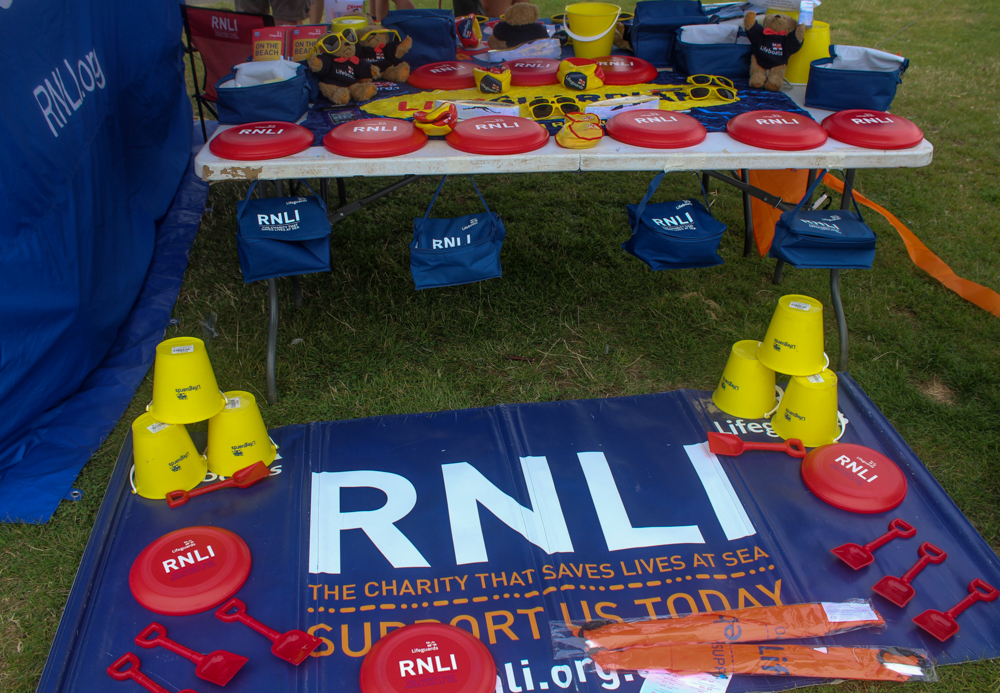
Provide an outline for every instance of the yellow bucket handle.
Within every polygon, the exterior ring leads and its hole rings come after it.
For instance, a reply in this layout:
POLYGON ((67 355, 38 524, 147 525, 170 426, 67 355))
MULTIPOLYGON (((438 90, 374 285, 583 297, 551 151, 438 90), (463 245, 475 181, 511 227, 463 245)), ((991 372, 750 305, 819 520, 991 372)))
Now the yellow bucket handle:
POLYGON ((585 42, 591 42, 596 41, 602 38, 615 28, 621 13, 621 7, 617 9, 614 20, 610 24, 608 28, 600 34, 596 36, 580 36, 571 31, 567 24, 568 14, 568 6, 563 18, 562 30, 575 41, 585 42))

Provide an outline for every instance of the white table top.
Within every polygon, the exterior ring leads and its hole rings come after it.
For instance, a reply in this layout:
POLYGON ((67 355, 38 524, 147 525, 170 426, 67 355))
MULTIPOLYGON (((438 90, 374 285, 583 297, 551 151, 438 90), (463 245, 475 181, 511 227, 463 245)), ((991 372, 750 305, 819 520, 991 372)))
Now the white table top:
MULTIPOLYGON (((725 133, 710 133, 700 145, 676 150, 651 149, 621 143, 606 136, 594 148, 582 150, 565 149, 557 145, 553 137, 540 149, 524 154, 503 156, 471 154, 455 150, 442 140, 432 140, 420 150, 406 155, 376 159, 353 158, 336 155, 321 146, 309 148, 297 154, 277 159, 254 161, 235 161, 218 157, 210 152, 207 143, 195 157, 196 172, 205 181, 379 176, 509 173, 592 171, 692 171, 748 169, 760 170, 796 168, 819 169, 922 167, 931 164, 934 148, 925 138, 915 147, 899 150, 878 150, 855 147, 829 139, 822 147, 800 151, 779 151, 763 149, 737 142, 725 133)), ((799 105, 804 101, 804 86, 786 86, 785 92, 799 105)), ((806 108, 818 123, 832 112, 806 108)), ((216 134, 231 126, 219 126, 216 134)))

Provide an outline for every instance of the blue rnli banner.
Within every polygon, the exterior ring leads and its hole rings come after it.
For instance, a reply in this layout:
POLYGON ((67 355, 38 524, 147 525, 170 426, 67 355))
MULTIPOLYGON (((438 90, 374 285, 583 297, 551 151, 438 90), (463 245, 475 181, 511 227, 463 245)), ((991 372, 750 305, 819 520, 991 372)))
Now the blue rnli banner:
MULTIPOLYGON (((900 464, 910 488, 902 504, 888 513, 858 516, 824 504, 804 487, 797 460, 781 453, 755 452, 736 458, 718 458, 706 449, 706 430, 734 432, 746 440, 775 440, 768 422, 738 420, 717 410, 706 392, 682 391, 628 398, 497 406, 492 408, 289 426, 272 432, 282 458, 273 464, 271 477, 246 490, 226 490, 196 498, 177 509, 127 493, 130 454, 126 445, 62 622, 39 692, 120 690, 103 669, 134 647, 133 637, 152 620, 163 624, 172 638, 201 653, 221 648, 252 658, 226 688, 231 691, 357 691, 361 660, 379 638, 408 623, 435 621, 463 627, 487 645, 496 663, 496 693, 641 691, 645 680, 637 673, 601 671, 587 657, 556 658, 550 626, 594 618, 640 619, 742 607, 873 598, 871 587, 882 575, 902 575, 915 561, 918 543, 926 540, 948 551, 948 561, 921 574, 916 598, 904 609, 874 597, 873 604, 889 624, 884 633, 862 630, 810 641, 810 645, 879 645, 927 649, 940 664, 1000 656, 1000 602, 977 604, 960 616, 960 633, 942 645, 915 627, 909 619, 928 608, 945 610, 962 598, 972 577, 1000 585, 1000 560, 851 378, 840 376, 840 408, 850 421, 843 441, 871 446, 900 464), (154 539, 178 528, 211 524, 234 531, 249 544, 253 563, 249 579, 237 594, 252 615, 280 633, 296 627, 323 638, 312 658, 296 668, 270 655, 268 641, 243 626, 223 623, 208 612, 182 617, 157 616, 130 597, 128 578, 131 561, 154 539), (883 534, 894 516, 918 527, 917 541, 895 541, 876 551, 873 566, 853 572, 829 552, 843 542, 865 543, 883 534)), ((139 651, 143 670, 169 690, 200 687, 193 669, 160 648, 139 651)), ((735 677, 729 691, 778 690, 807 684, 803 678, 735 677)))

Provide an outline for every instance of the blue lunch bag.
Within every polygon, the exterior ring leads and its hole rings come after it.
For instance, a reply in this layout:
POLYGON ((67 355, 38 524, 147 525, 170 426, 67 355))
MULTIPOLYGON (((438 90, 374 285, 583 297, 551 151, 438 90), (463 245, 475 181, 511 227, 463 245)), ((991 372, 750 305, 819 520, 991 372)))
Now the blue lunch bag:
POLYGON ((908 59, 889 53, 865 47, 830 45, 830 58, 822 58, 811 62, 805 96, 805 106, 835 111, 858 109, 888 111, 904 74, 909 65, 908 59))
POLYGON ((636 3, 634 17, 631 30, 631 42, 635 56, 651 63, 658 68, 671 67, 674 63, 674 52, 677 29, 682 26, 709 23, 710 19, 705 13, 699 0, 643 0, 636 3))
POLYGON ((381 22, 383 28, 397 30, 401 40, 413 35, 413 45, 405 57, 407 63, 414 69, 426 64, 456 60, 457 34, 453 10, 433 9, 415 9, 411 10, 391 10, 381 22))
POLYGON ((674 68, 676 72, 685 75, 703 74, 746 79, 750 71, 751 44, 742 27, 732 25, 709 24, 703 25, 684 26, 678 29, 675 54, 676 58, 674 68))
POLYGON ((305 114, 309 107, 311 91, 308 68, 300 64, 296 70, 296 77, 278 82, 240 87, 235 86, 235 71, 220 79, 216 84, 218 120, 224 124, 244 124, 263 121, 278 121, 294 123, 305 114))

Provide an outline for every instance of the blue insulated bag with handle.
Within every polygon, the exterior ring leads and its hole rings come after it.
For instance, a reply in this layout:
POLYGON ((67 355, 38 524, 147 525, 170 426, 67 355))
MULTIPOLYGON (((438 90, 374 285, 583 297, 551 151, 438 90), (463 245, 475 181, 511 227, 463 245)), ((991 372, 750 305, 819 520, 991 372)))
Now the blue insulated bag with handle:
POLYGON ((631 32, 631 42, 635 56, 651 63, 658 68, 668 67, 673 65, 677 29, 682 26, 709 23, 710 19, 705 13, 699 0, 643 0, 636 3, 631 32))
POLYGON ((250 86, 237 87, 235 81, 236 73, 232 72, 216 82, 218 121, 224 124, 244 124, 263 121, 295 122, 304 115, 309 108, 311 87, 308 76, 309 72, 305 66, 299 65, 293 78, 277 82, 250 86))
POLYGON ((412 10, 391 10, 381 22, 383 28, 397 30, 401 40, 409 36, 413 36, 413 45, 405 57, 406 62, 414 69, 426 64, 456 60, 457 34, 453 10, 433 9, 414 9, 412 10))
POLYGON ((805 96, 805 106, 836 111, 854 109, 888 111, 909 63, 907 59, 893 54, 865 47, 830 45, 830 57, 811 61, 805 96))
POLYGON ((503 276, 499 258, 506 232, 500 216, 490 211, 473 179, 469 177, 486 211, 481 213, 454 218, 442 219, 428 218, 448 176, 444 175, 423 217, 414 219, 414 231, 410 249, 411 273, 416 289, 436 288, 470 283, 503 276))
MULTIPOLYGON (((826 172, 822 171, 800 202, 793 210, 784 212, 775 226, 774 238, 769 252, 770 257, 782 260, 795 267, 802 268, 847 269, 871 269, 874 259, 877 237, 861 216, 856 200, 851 196, 856 211, 844 210, 802 210, 803 206, 810 198, 826 172)), ((845 181, 845 195, 851 195, 851 189, 845 181)))
POLYGON ((633 234, 621 247, 628 252, 643 261, 653 270, 680 269, 715 266, 724 262, 716 252, 727 226, 714 218, 708 210, 707 195, 705 207, 695 199, 648 204, 666 173, 659 173, 652 181, 645 196, 638 205, 627 205, 628 220, 633 234))
POLYGON ((265 279, 331 270, 330 243, 331 226, 324 201, 303 181, 313 195, 309 197, 250 198, 256 185, 256 180, 250 187, 245 200, 237 205, 238 234, 237 241, 241 269, 246 283, 265 279))
POLYGON ((750 71, 751 46, 743 28, 735 25, 710 24, 680 27, 677 33, 674 70, 683 75, 703 74, 745 79, 750 71))

